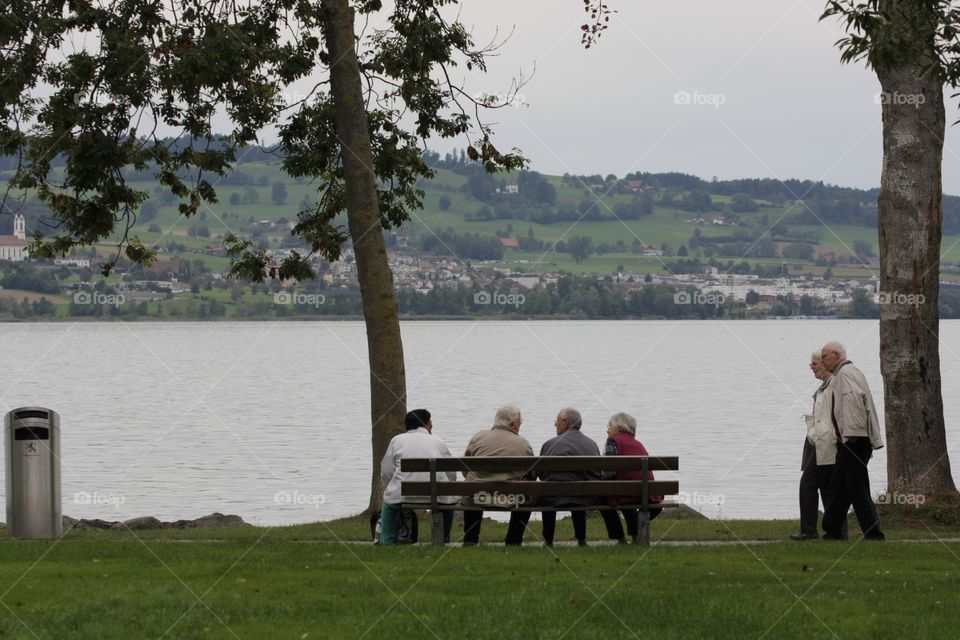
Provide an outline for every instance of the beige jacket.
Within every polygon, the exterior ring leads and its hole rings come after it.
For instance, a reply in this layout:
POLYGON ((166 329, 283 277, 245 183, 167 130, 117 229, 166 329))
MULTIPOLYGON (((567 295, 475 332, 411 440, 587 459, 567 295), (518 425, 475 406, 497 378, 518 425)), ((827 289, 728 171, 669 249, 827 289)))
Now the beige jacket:
POLYGON ((816 450, 816 465, 822 466, 835 464, 837 449, 837 442, 832 422, 828 392, 832 378, 829 378, 817 391, 814 396, 812 420, 809 425, 807 439, 816 450))
MULTIPOLYGON (((533 451, 529 442, 507 427, 494 427, 488 430, 481 431, 473 436, 467 446, 464 457, 485 456, 505 457, 510 456, 533 456, 533 451)), ((516 472, 492 472, 480 473, 469 471, 465 476, 466 481, 483 481, 490 480, 494 481, 521 480, 525 478, 535 479, 535 475, 516 472)))
MULTIPOLYGON (((473 436, 467 446, 464 457, 481 457, 533 456, 532 446, 527 440, 506 427, 494 427, 488 430, 481 431, 473 436)), ((511 494, 503 496, 466 496, 461 499, 462 504, 491 504, 495 506, 514 506, 533 503, 533 498, 520 494, 511 494)), ((468 471, 465 475, 465 481, 503 481, 528 479, 536 480, 535 473, 511 472, 480 472, 468 471)))
POLYGON ((874 450, 884 447, 877 411, 867 382, 863 374, 850 361, 846 361, 835 371, 827 390, 826 400, 832 409, 832 416, 844 441, 852 437, 868 437, 874 450))

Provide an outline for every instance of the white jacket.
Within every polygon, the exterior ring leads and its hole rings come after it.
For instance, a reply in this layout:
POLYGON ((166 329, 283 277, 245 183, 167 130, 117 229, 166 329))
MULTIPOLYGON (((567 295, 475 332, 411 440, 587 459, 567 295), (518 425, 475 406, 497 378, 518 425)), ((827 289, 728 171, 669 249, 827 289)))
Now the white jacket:
MULTIPOLYGON (((400 461, 406 458, 432 458, 451 457, 451 452, 440 438, 431 434, 426 428, 422 427, 395 436, 391 441, 381 463, 381 479, 385 486, 383 501, 389 504, 398 504, 402 502, 421 503, 430 503, 429 497, 403 497, 400 492, 401 482, 408 481, 430 482, 430 472, 401 472, 400 461)), ((438 481, 457 481, 457 472, 439 472, 438 481)), ((439 502, 449 504, 455 503, 460 499, 456 496, 439 496, 439 502)))
POLYGON ((808 425, 807 439, 816 448, 816 465, 821 466, 835 464, 837 449, 837 443, 831 416, 828 389, 832 378, 824 382, 814 395, 813 412, 812 419, 808 425))

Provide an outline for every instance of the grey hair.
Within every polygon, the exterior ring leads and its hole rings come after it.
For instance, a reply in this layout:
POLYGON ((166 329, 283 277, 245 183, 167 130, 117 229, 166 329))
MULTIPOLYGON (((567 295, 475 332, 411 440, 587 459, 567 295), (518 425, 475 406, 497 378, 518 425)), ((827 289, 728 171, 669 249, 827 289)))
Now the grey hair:
POLYGON ((582 423, 582 417, 579 411, 572 407, 565 407, 559 413, 560 417, 568 424, 569 428, 576 430, 580 430, 582 423))
POLYGON ((811 358, 811 362, 813 363, 822 361, 822 351, 817 350, 812 353, 811 358))
POLYGON ((632 435, 636 435, 636 419, 631 415, 621 412, 613 414, 609 420, 608 424, 618 430, 618 431, 628 433, 632 435))
POLYGON ((845 347, 841 343, 834 341, 825 344, 822 351, 827 351, 827 350, 840 352, 839 353, 841 360, 847 360, 847 353, 845 347))
POLYGON ((519 407, 509 404, 498 407, 495 418, 494 427, 509 427, 520 418, 521 414, 519 407))

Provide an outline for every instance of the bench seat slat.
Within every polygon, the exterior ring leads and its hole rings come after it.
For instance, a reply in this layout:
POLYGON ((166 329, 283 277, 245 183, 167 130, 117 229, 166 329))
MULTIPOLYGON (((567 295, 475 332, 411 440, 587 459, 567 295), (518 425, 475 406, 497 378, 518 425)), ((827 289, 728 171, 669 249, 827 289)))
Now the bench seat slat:
MULTIPOLYGON (((640 495, 644 481, 596 480, 598 481, 479 481, 437 482, 437 496, 472 496, 480 492, 510 494, 523 494, 529 496, 623 496, 640 495)), ((401 483, 401 494, 405 496, 431 496, 431 487, 429 482, 417 482, 407 481, 401 483)), ((679 481, 654 481, 649 483, 649 495, 676 495, 679 491, 679 481)))
MULTIPOLYGON (((528 457, 505 457, 486 457, 442 458, 436 459, 436 471, 481 472, 527 471, 633 471, 641 469, 642 459, 647 458, 650 471, 679 471, 679 460, 677 456, 554 456, 528 457)), ((405 472, 426 472, 430 470, 428 458, 409 458, 401 460, 401 470, 405 472)))

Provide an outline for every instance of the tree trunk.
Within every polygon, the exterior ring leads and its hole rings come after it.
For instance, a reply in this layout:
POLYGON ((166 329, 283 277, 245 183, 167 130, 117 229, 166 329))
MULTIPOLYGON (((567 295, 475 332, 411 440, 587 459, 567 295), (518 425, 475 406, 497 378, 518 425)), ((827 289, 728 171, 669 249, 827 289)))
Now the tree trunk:
POLYGON ((405 368, 396 300, 381 227, 376 176, 372 173, 373 156, 355 46, 354 13, 347 0, 322 0, 324 15, 324 34, 331 62, 330 79, 337 131, 341 144, 341 154, 346 190, 348 225, 355 253, 367 335, 370 370, 372 428, 372 471, 369 510, 380 509, 383 490, 379 472, 380 462, 392 437, 403 430, 403 420, 406 410, 405 368))
POLYGON ((876 69, 883 91, 883 165, 878 206, 881 303, 880 308, 880 355, 885 394, 888 492, 932 496, 956 493, 948 457, 942 401, 939 350, 939 279, 942 226, 942 196, 941 173, 945 115, 941 82, 921 77, 920 69, 914 64, 900 64, 888 69, 876 69))

